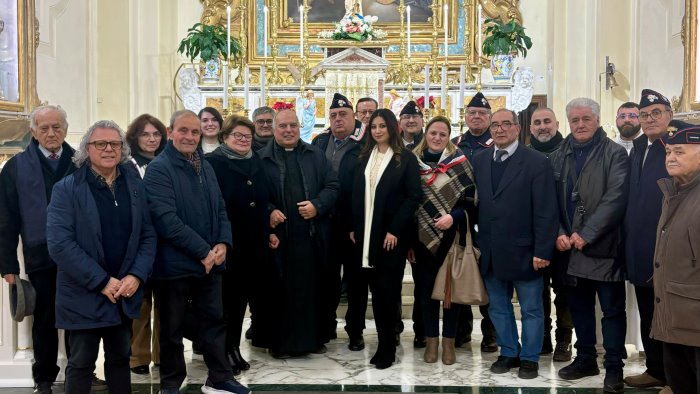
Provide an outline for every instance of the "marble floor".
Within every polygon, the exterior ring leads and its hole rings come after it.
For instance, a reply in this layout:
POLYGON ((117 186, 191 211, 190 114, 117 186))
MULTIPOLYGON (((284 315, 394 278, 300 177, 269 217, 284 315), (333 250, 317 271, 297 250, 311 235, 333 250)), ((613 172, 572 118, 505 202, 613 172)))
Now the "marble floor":
MULTIPOLYGON (((386 370, 377 370, 369 364, 369 359, 376 349, 376 333, 373 320, 368 321, 365 333, 366 349, 360 353, 347 350, 347 336, 342 328, 345 324, 341 319, 339 323, 338 338, 327 345, 328 352, 320 355, 311 355, 297 359, 279 360, 273 358, 262 349, 251 347, 249 340, 241 343, 241 352, 251 365, 251 369, 236 377, 243 383, 250 386, 254 391, 277 392, 404 392, 497 393, 601 393, 603 374, 576 381, 565 381, 557 377, 557 370, 569 363, 553 362, 551 356, 542 357, 540 361, 540 377, 530 380, 517 379, 517 368, 508 374, 496 375, 489 371, 489 365, 497 359, 497 353, 481 354, 479 346, 481 339, 480 334, 475 333, 473 342, 457 350, 457 364, 446 366, 440 363, 427 364, 422 361, 423 349, 413 349, 413 334, 410 329, 402 334, 400 346, 397 351, 398 363, 386 370)), ((186 341, 185 358, 188 364, 187 387, 183 387, 183 392, 200 392, 199 387, 206 377, 206 367, 202 360, 193 360, 190 344, 186 341)), ((157 393, 159 377, 158 368, 152 366, 150 376, 132 374, 133 393, 157 393)), ((644 372, 644 360, 632 346, 627 347, 629 357, 626 361, 625 375, 644 372)), ((1 389, 0 393, 31 393, 31 389, 1 389)), ((626 393, 657 393, 659 389, 637 390, 629 388, 626 393)), ((104 377, 101 356, 96 371, 98 376, 104 377)), ((54 388, 54 393, 63 393, 61 386, 54 388)), ((406 320, 404 325, 409 329, 413 322, 406 320)), ((250 323, 246 320, 244 329, 250 323)), ((473 326, 480 327, 477 321, 473 326)))

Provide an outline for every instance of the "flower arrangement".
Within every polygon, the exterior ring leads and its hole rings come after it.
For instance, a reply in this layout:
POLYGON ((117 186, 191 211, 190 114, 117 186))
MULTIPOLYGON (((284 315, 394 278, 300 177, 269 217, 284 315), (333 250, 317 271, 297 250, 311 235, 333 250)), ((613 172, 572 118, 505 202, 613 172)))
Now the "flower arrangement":
MULTIPOLYGON (((420 108, 421 112, 424 108, 425 100, 424 96, 420 96, 416 101, 416 105, 420 108)), ((434 98, 433 96, 429 96, 429 102, 430 108, 434 108, 434 98)))
POLYGON ((290 109, 294 109, 294 105, 295 104, 282 101, 278 101, 273 104, 272 109, 278 112, 282 110, 290 109))
POLYGON ((358 13, 351 13, 344 16, 335 26, 334 30, 321 31, 317 36, 322 39, 343 40, 368 41, 385 39, 388 35, 383 30, 374 28, 373 24, 378 20, 378 16, 363 16, 358 13))

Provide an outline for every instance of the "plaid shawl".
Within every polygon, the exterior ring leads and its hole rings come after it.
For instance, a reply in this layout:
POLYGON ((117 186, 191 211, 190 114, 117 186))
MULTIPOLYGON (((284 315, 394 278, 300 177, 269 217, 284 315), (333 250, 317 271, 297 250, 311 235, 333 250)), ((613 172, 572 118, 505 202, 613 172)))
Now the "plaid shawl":
MULTIPOLYGON (((458 148, 455 153, 447 157, 442 156, 438 165, 434 168, 426 164, 419 158, 421 182, 424 198, 416 213, 418 225, 418 239, 434 254, 437 250, 445 233, 434 226, 435 219, 451 212, 456 203, 465 196, 466 190, 474 186, 474 177, 472 168, 467 158, 458 148)), ((476 191, 473 197, 476 201, 476 191)))

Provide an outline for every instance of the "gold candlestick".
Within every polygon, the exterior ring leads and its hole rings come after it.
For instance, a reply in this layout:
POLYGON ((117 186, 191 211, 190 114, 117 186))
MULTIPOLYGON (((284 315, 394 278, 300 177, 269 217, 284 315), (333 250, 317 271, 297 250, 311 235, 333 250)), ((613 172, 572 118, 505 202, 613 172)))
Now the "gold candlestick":
POLYGON ((459 119, 458 123, 459 127, 459 134, 462 135, 463 135, 464 131, 465 120, 465 109, 466 108, 463 107, 459 108, 459 119))
POLYGON ((244 78, 243 71, 245 68, 245 66, 248 62, 246 49, 248 45, 247 32, 247 23, 248 18, 247 13, 248 8, 247 6, 247 2, 242 1, 238 8, 240 12, 240 39, 241 47, 244 48, 243 52, 240 58, 239 71, 234 83, 239 84, 239 85, 244 83, 244 78))
MULTIPOLYGON (((472 64, 471 62, 476 34, 471 35, 472 29, 474 25, 473 21, 475 13, 473 11, 474 9, 473 0, 464 0, 463 4, 464 18, 465 23, 464 50, 466 60, 465 61, 465 83, 474 83, 474 78, 472 72, 472 64)), ((473 33, 476 33, 475 28, 473 33)))
POLYGON ((272 40, 271 47, 272 67, 269 79, 270 85, 277 84, 277 85, 281 84, 283 80, 280 74, 277 59, 279 47, 277 40, 278 36, 277 29, 277 21, 279 8, 277 1, 270 1, 270 19, 272 28, 271 31, 271 36, 272 40))
POLYGON ((440 83, 440 72, 439 72, 437 60, 439 52, 438 47, 438 15, 439 17, 441 6, 440 8, 439 0, 433 0, 430 7, 432 12, 432 37, 431 60, 432 64, 430 72, 430 81, 433 83, 440 83))

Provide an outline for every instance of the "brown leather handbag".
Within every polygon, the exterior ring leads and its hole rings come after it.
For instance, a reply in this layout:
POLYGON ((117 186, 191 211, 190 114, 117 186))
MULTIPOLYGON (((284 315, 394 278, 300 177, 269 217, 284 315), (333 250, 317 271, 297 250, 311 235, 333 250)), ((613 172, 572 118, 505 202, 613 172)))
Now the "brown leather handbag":
POLYGON ((443 308, 450 308, 451 303, 467 305, 483 305, 488 304, 489 300, 479 268, 478 260, 481 251, 473 245, 471 231, 467 231, 466 240, 466 246, 459 245, 459 236, 455 237, 454 243, 440 268, 436 277, 431 299, 443 301, 443 308))

